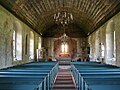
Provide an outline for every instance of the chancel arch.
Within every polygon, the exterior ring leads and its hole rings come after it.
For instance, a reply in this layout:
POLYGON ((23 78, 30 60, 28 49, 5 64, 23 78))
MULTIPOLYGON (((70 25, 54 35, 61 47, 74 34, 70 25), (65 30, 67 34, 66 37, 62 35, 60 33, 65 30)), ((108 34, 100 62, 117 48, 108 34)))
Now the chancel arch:
POLYGON ((54 41, 54 51, 55 57, 69 58, 74 57, 75 57, 77 50, 77 41, 73 39, 69 38, 69 39, 66 43, 62 43, 60 39, 54 41))

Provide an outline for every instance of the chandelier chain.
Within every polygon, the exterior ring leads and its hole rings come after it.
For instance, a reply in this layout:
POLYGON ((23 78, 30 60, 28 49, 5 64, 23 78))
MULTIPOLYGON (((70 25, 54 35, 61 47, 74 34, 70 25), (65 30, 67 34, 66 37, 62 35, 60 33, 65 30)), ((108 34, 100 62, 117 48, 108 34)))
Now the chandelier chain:
POLYGON ((68 36, 66 34, 65 30, 65 26, 72 22, 73 21, 73 17, 72 13, 70 13, 66 11, 61 11, 63 12, 59 12, 55 14, 54 15, 54 19, 56 24, 60 25, 60 23, 63 27, 64 32, 62 36, 60 37, 61 41, 64 45, 68 42, 68 36))

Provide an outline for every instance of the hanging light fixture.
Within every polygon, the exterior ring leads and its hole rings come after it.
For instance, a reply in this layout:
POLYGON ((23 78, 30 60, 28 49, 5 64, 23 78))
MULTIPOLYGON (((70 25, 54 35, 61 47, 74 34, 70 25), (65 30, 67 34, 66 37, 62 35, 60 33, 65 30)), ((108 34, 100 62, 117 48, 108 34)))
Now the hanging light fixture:
POLYGON ((72 13, 70 13, 66 11, 62 11, 60 12, 59 12, 55 14, 54 15, 55 23, 60 24, 64 26, 68 24, 73 21, 73 17, 72 13))
POLYGON ((54 16, 55 23, 59 25, 61 24, 63 27, 64 32, 62 36, 60 38, 63 44, 67 43, 68 39, 68 37, 65 32, 65 26, 72 22, 73 21, 73 17, 72 13, 70 13, 66 11, 60 11, 62 12, 55 13, 54 16))
POLYGON ((61 42, 62 53, 67 54, 68 52, 68 43, 69 37, 66 35, 65 30, 65 26, 72 22, 73 21, 73 17, 72 13, 70 13, 66 11, 63 11, 59 12, 55 14, 54 15, 54 19, 56 24, 64 26, 63 27, 64 32, 62 36, 58 38, 62 41, 61 42))
POLYGON ((65 26, 64 28, 64 32, 62 36, 58 38, 62 39, 61 40, 61 41, 64 45, 68 42, 68 38, 70 38, 66 35, 65 30, 65 26))

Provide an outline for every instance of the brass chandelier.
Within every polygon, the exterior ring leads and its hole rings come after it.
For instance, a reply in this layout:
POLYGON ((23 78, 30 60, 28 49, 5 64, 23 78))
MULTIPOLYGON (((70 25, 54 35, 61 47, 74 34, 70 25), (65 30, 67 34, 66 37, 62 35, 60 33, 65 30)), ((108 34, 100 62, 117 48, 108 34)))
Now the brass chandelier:
POLYGON ((69 24, 69 23, 73 21, 73 17, 72 13, 70 13, 66 11, 62 11, 60 12, 59 12, 55 14, 54 13, 54 17, 55 23, 60 24, 64 26, 69 24))
POLYGON ((60 11, 62 12, 55 13, 54 16, 55 23, 59 25, 61 24, 63 27, 64 32, 62 36, 60 38, 62 43, 65 44, 67 43, 68 39, 68 37, 65 32, 65 26, 72 22, 73 21, 73 17, 72 13, 70 13, 66 11, 60 11))

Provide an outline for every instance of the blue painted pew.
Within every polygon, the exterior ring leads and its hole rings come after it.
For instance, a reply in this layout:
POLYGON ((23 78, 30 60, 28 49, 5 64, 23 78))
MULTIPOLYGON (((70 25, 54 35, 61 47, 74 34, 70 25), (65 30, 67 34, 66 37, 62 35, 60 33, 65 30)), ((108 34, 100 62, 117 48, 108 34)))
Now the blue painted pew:
POLYGON ((39 85, 25 84, 0 84, 0 90, 44 90, 42 89, 38 89, 40 88, 39 85), (14 87, 13 88, 13 86, 14 86, 14 87))
MULTIPOLYGON (((95 72, 96 71, 92 72, 84 72, 84 73, 80 71, 79 70, 80 73, 78 77, 76 77, 80 79, 77 80, 79 81, 75 83, 81 83, 79 84, 83 83, 80 81, 84 81, 80 78, 85 78, 87 76, 89 76, 93 78, 99 78, 97 77, 102 78, 109 78, 107 77, 115 78, 113 77, 117 78, 120 77, 120 72, 119 71, 115 72, 104 72, 106 71, 98 72, 99 71, 95 72)), ((80 84, 79 87, 81 86, 80 84)))
MULTIPOLYGON (((86 82, 88 82, 88 79, 92 80, 90 81, 96 84, 99 84, 97 83, 95 82, 99 82, 100 85, 100 83, 104 83, 109 81, 111 84, 116 82, 117 81, 115 80, 120 80, 120 74, 111 74, 113 73, 109 74, 104 73, 106 74, 99 74, 95 73, 97 74, 92 74, 94 75, 90 74, 85 75, 87 74, 82 75, 81 73, 81 77, 79 79, 80 82, 79 85, 80 83, 79 87, 85 87, 84 84, 85 86, 84 81, 86 82), (114 80, 115 82, 113 82, 114 80), (87 78, 87 81, 86 80, 87 78), (112 81, 111 80, 112 78, 112 81), (97 80, 99 81, 96 81, 97 80), (110 81, 111 81, 111 82, 110 82, 110 81)), ((83 88, 82 90, 84 90, 83 88)))
MULTIPOLYGON (((94 78, 90 78, 84 79, 84 81, 83 88, 80 90, 100 90, 102 86, 103 88, 103 86, 107 87, 111 87, 111 88, 111 90, 116 90, 117 89, 118 90, 120 89, 120 77, 118 78, 96 78, 98 79, 94 78), (112 87, 110 86, 113 85, 117 85, 116 89, 115 88, 116 87, 112 87), (98 88, 97 86, 98 84, 100 88, 98 88), (92 86, 94 86, 94 89, 93 88, 92 86), (96 87, 96 88, 95 89, 95 87, 96 87), (100 86, 101 86, 101 87, 100 87, 100 86)), ((101 90, 107 90, 105 89, 110 90, 108 88, 104 88, 101 90)))
POLYGON ((91 85, 88 90, 120 90, 120 85, 91 85))
MULTIPOLYGON (((100 77, 98 78, 101 79, 104 77, 104 78, 108 79, 109 76, 109 82, 111 78, 114 78, 114 81, 117 77, 117 79, 120 78, 120 72, 118 67, 113 66, 109 65, 104 65, 106 64, 101 65, 94 63, 93 64, 88 62, 87 64, 85 63, 79 63, 78 65, 78 63, 74 65, 73 63, 72 68, 72 69, 74 76, 76 80, 76 82, 78 78, 81 77, 84 79, 82 80, 83 82, 85 78, 86 79, 87 78, 88 80, 88 78, 92 79, 91 82, 93 82, 96 78, 100 77)), ((89 88, 90 89, 86 89, 80 88, 83 90, 93 90, 89 88)), ((87 86, 87 81, 85 80, 86 84, 87 86)), ((79 83, 81 82, 77 82, 77 85, 79 83)), ((103 83, 103 79, 102 82, 101 83, 103 83)), ((111 83, 113 83, 112 80, 111 83)), ((78 87, 80 87, 79 84, 78 87)), ((100 84, 100 80, 99 81, 100 84)), ((96 90, 98 90, 97 88, 96 90)), ((107 80, 106 81, 107 83, 107 80)))
POLYGON ((13 74, 20 73, 21 74, 21 73, 24 73, 25 74, 25 72, 31 73, 30 72, 34 72, 33 74, 36 74, 42 72, 44 74, 46 72, 46 73, 49 73, 49 77, 48 78, 49 80, 48 80, 51 88, 51 84, 53 84, 54 83, 54 79, 56 74, 53 74, 53 72, 56 73, 54 71, 52 72, 50 71, 51 69, 48 70, 46 69, 46 70, 44 70, 43 69, 41 70, 41 69, 37 70, 36 69, 34 70, 34 69, 32 70, 31 69, 29 70, 29 69, 24 69, 24 70, 23 69, 8 69, 8 70, 2 70, 0 73, 2 72, 3 73, 3 72, 6 72, 6 73, 13 73, 13 74), (7 71, 7 72, 6 71, 7 71), (9 72, 8 72, 9 71, 9 72))
MULTIPOLYGON (((13 85, 11 85, 6 82, 8 82, 12 84, 14 80, 14 82, 15 82, 17 86, 18 87, 20 85, 17 85, 18 82, 15 81, 19 81, 19 84, 22 86, 27 86, 25 87, 31 86, 29 85, 33 86, 37 86, 32 83, 30 83, 30 85, 26 84, 27 85, 23 85, 22 83, 27 81, 31 82, 29 81, 34 80, 37 84, 37 81, 42 79, 44 81, 40 81, 43 82, 50 81, 49 79, 44 80, 45 78, 49 78, 53 76, 54 77, 50 79, 52 80, 55 76, 55 75, 57 72, 58 66, 57 68, 58 64, 56 62, 50 63, 52 62, 44 62, 46 63, 36 62, 38 63, 34 62, 36 63, 30 63, 22 65, 11 67, 6 69, 0 70, 0 77, 2 81, 0 81, 0 83, 2 86, 5 85, 13 87, 13 85), (9 81, 7 81, 8 79, 9 78, 10 78, 9 81), (14 78, 16 79, 13 79, 14 78), (3 82, 5 83, 2 83, 3 82)), ((44 90, 48 89, 46 88, 44 88, 44 90)), ((45 85, 46 84, 47 86, 47 83, 43 84, 45 85)), ((53 82, 48 82, 51 83, 53 82)), ((7 89, 6 86, 5 88, 7 89)), ((14 89, 16 89, 14 88, 12 88, 14 89)), ((37 89, 39 89, 38 87, 37 89)), ((23 90, 22 88, 21 90, 23 90)), ((15 86, 14 87, 17 87, 15 86)))
POLYGON ((89 62, 79 62, 81 63, 77 62, 73 62, 72 65, 76 66, 75 67, 79 66, 77 67, 84 67, 82 68, 89 67, 91 66, 92 67, 98 66, 96 67, 105 67, 118 68, 117 66, 114 66, 106 64, 93 63, 89 62))
MULTIPOLYGON (((41 70, 44 69, 44 70, 50 70, 56 67, 53 67, 53 66, 55 66, 55 65, 52 65, 52 68, 51 65, 46 65, 44 66, 44 62, 42 66, 35 66, 35 67, 34 66, 32 67, 31 65, 30 67, 27 66, 27 67, 25 66, 25 67, 23 66, 23 67, 22 66, 18 66, 18 67, 17 66, 12 68, 13 70, 14 68, 18 70, 18 69, 23 69, 24 68, 26 70, 26 69, 31 70, 35 68, 35 70, 40 70, 41 69, 41 70), (26 67, 26 68, 25 67, 26 67), (34 67, 34 68, 33 67, 34 67)), ((57 63, 52 63, 52 64, 57 64, 57 63)), ((41 63, 37 63, 37 64, 41 64, 41 63)), ((36 65, 36 63, 34 63, 36 65)), ((46 62, 45 64, 47 64, 46 62)), ((11 69, 10 67, 9 69, 11 69)), ((47 63, 50 64, 50 63, 47 63)), ((56 69, 58 68, 58 67, 56 69)))
POLYGON ((44 62, 40 63, 42 62, 39 62, 35 63, 30 63, 21 65, 15 66, 12 67, 12 68, 21 66, 20 67, 24 66, 22 67, 26 66, 30 67, 28 66, 32 67, 33 66, 37 67, 41 67, 45 66, 43 67, 50 66, 48 67, 52 66, 53 67, 58 63, 54 62, 44 62))
MULTIPOLYGON (((48 74, 52 74, 48 72, 52 72, 50 71, 51 69, 53 73, 54 72, 53 74, 55 74, 55 71, 57 74, 56 70, 57 72, 57 65, 54 65, 58 63, 53 63, 53 66, 50 66, 50 62, 47 66, 47 62, 45 66, 41 65, 41 66, 39 66, 40 64, 35 65, 36 63, 34 63, 35 64, 31 66, 33 67, 29 67, 32 65, 25 65, 27 66, 23 65, 24 66, 17 66, 6 69, 1 70, 0 74, 1 73, 3 75, 4 75, 5 78, 7 78, 5 81, 8 79, 8 75, 10 75, 9 78, 13 78, 11 77, 15 78, 15 76, 17 79, 20 78, 18 82, 17 80, 17 82, 21 83, 19 82, 22 80, 22 83, 25 79, 26 78, 30 77, 29 78, 28 80, 32 80, 32 77, 40 78, 42 78, 43 75, 44 78, 43 73, 42 76, 41 76, 40 71, 41 73, 43 71, 44 73, 46 72, 48 74), (40 75, 39 77, 36 76, 39 75, 40 75), (19 67, 20 69, 17 68, 19 67), (25 67, 27 68, 22 68, 25 67), (23 81, 22 78, 24 79, 23 81), (49 68, 48 66, 49 64, 49 68), (44 70, 45 70, 44 72, 43 69, 44 70), (16 73, 17 71, 17 75, 16 73), (28 72, 25 72, 26 71, 28 72)), ((2 82, 0 85, 4 86, 3 85, 6 83, 3 84, 2 82)), ((28 85, 23 85, 24 86, 29 86, 31 85, 26 84, 28 85)), ((31 86, 34 86, 33 83, 31 86)), ((13 90, 14 90, 14 88, 10 89, 13 90)), ((1 79, 3 80, 1 82, 5 80, 1 79)), ((15 79, 15 83, 16 81, 16 79, 15 79)), ((8 84, 9 86, 11 85, 9 84, 8 84)), ((15 88, 16 90, 18 89, 16 88, 15 88)), ((35 89, 37 90, 39 88, 35 89)), ((3 78, 2 76, 0 77, 3 78)), ((13 86, 12 84, 11 87, 13 86)), ((22 86, 22 84, 20 85, 22 86)), ((21 90, 23 90, 22 88, 21 90)), ((12 81, 13 83, 13 80, 12 81)))
MULTIPOLYGON (((21 79, 22 81, 23 79, 25 80, 28 79, 28 76, 30 80, 29 81, 32 81, 32 77, 34 79, 37 78, 39 81, 41 78, 44 79, 45 77, 47 77, 46 79, 46 81, 43 81, 46 82, 47 87, 49 87, 49 78, 48 78, 48 73, 40 73, 40 72, 35 72, 35 73, 28 72, 26 73, 26 72, 23 73, 23 72, 0 72, 0 78, 2 77, 2 79, 0 79, 1 80, 4 81, 3 79, 3 77, 7 78, 8 76, 12 78, 12 77, 15 78, 15 79, 17 80, 17 83, 18 81, 21 81, 17 79, 16 79, 16 77, 21 79), (22 79, 22 78, 24 78, 22 79), (34 77, 34 78, 33 77, 34 77), (48 79, 47 78, 48 78, 48 79)), ((9 80, 7 81, 7 79, 5 79, 6 82, 9 82, 9 80)), ((12 82, 13 82, 13 79, 12 79, 12 82)), ((46 86, 44 88, 46 87, 46 86)), ((1 82, 1 81, 0 82, 1 82)), ((23 83, 23 82, 22 82, 23 83)))
POLYGON ((22 88, 21 90, 35 90, 36 87, 37 89, 38 90, 48 90, 47 86, 45 85, 44 87, 45 82, 44 78, 46 77, 39 77, 41 76, 38 77, 34 76, 36 77, 31 76, 33 77, 29 76, 31 77, 28 76, 24 77, 26 76, 20 77, 22 76, 17 76, 16 78, 16 75, 12 77, 10 76, 11 77, 7 76, 3 78, 2 76, 0 79, 1 80, 0 83, 0 88, 3 90, 7 87, 9 88, 5 90, 13 89, 14 88, 15 90, 15 87, 17 88, 16 89, 17 90, 18 90, 19 87, 17 87, 16 86, 19 86, 19 85, 23 87, 22 88), (31 86, 34 86, 32 89, 31 86))
MULTIPOLYGON (((0 72, 0 80, 2 80, 2 81, 0 81, 0 82, 3 82, 5 80, 6 83, 11 81, 8 78, 10 78, 11 79, 12 78, 12 81, 11 82, 13 82, 13 79, 15 79, 16 84, 17 82, 20 82, 22 80, 22 83, 23 83, 24 79, 25 81, 28 80, 29 77, 29 82, 35 79, 36 80, 37 77, 37 81, 41 79, 44 80, 45 83, 44 84, 47 85, 47 89, 49 85, 48 81, 49 81, 49 78, 48 78, 48 73, 46 72, 45 73, 42 73, 42 72, 40 73, 40 72, 0 72), (45 78, 46 78, 46 79, 45 78), (45 80, 44 79, 45 79, 45 80)), ((46 88, 46 86, 43 87, 46 88)))

